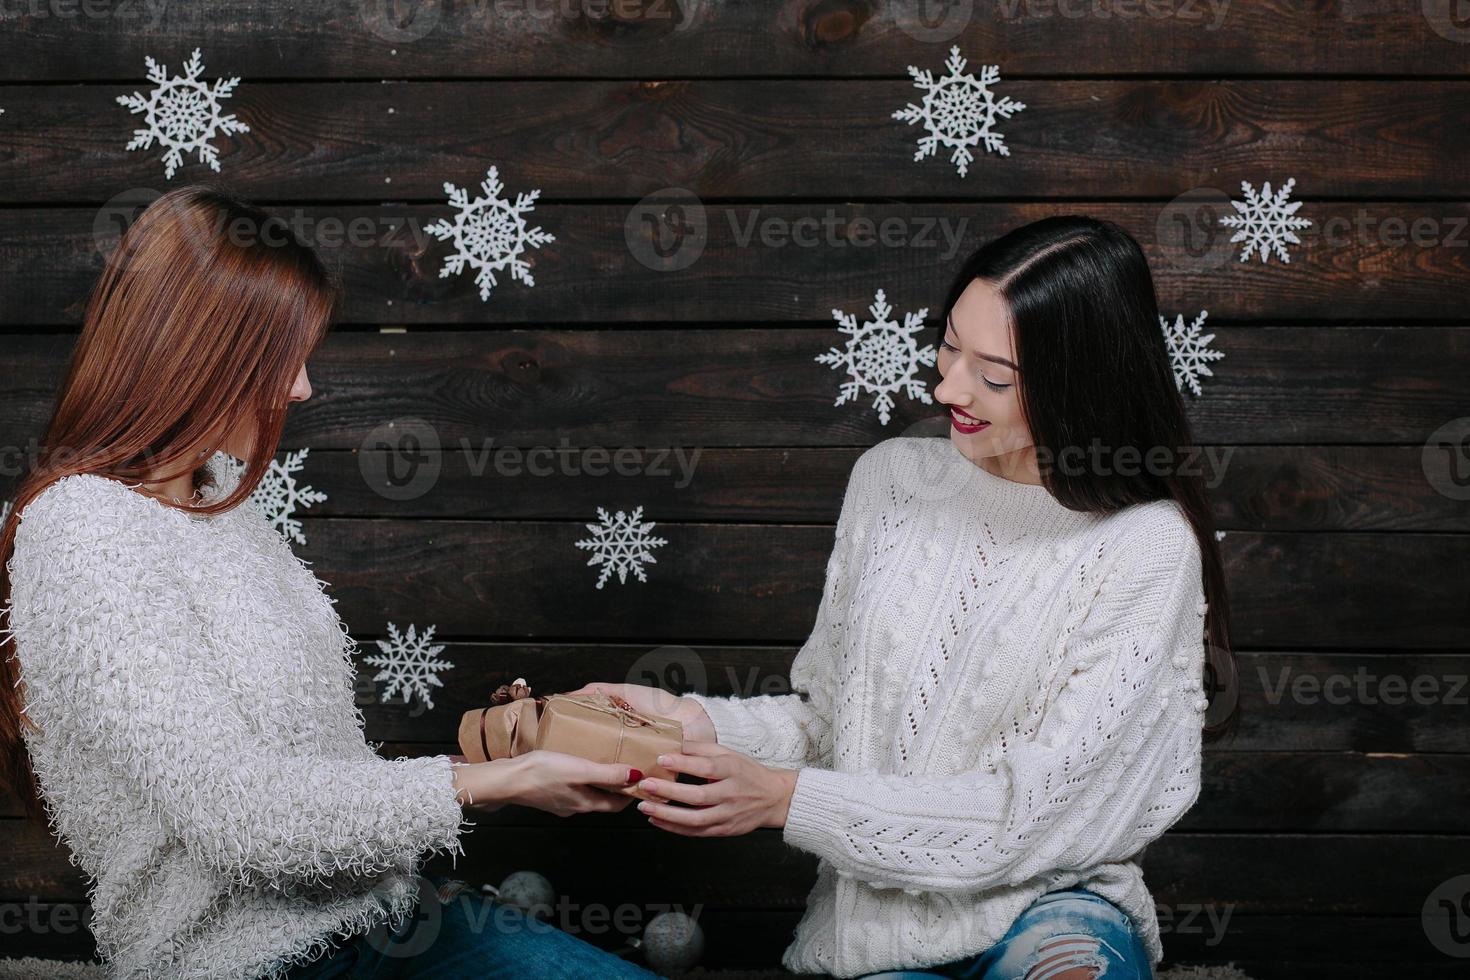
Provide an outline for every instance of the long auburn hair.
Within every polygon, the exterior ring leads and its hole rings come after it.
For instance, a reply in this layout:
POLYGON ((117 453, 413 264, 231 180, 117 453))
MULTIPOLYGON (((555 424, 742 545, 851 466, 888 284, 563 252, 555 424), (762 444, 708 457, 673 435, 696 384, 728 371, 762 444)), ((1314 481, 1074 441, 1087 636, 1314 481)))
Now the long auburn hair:
POLYGON ((1197 453, 1160 324, 1156 293, 1145 255, 1135 239, 1114 222, 1078 215, 1057 215, 1031 222, 984 244, 966 259, 946 293, 944 324, 962 293, 977 278, 999 291, 1010 313, 1019 370, 1021 408, 1037 449, 1043 485, 1064 506, 1078 511, 1109 512, 1137 503, 1166 498, 1174 500, 1191 523, 1201 552, 1203 588, 1207 605, 1203 641, 1206 646, 1204 687, 1210 702, 1203 735, 1210 740, 1234 731, 1237 721, 1237 667, 1230 639, 1228 599, 1224 571, 1203 475, 1172 465, 1159 473, 1149 466, 1130 466, 1131 474, 1115 468, 1052 466, 1067 447, 1130 448, 1146 459, 1151 447, 1161 447, 1188 462, 1197 453))
POLYGON ((286 222, 215 187, 196 185, 164 193, 144 209, 121 237, 93 289, 39 450, 18 482, 10 514, 0 528, 0 775, 20 798, 28 818, 40 821, 46 816, 22 731, 38 729, 25 715, 16 637, 10 630, 11 584, 8 567, 19 519, 28 503, 53 482, 70 474, 93 473, 132 484, 167 481, 192 473, 196 487, 204 481, 203 463, 226 433, 253 422, 254 442, 236 489, 209 506, 178 506, 199 515, 229 511, 250 496, 271 464, 284 426, 289 392, 302 366, 324 338, 341 297, 341 286, 313 250, 296 237, 286 222))

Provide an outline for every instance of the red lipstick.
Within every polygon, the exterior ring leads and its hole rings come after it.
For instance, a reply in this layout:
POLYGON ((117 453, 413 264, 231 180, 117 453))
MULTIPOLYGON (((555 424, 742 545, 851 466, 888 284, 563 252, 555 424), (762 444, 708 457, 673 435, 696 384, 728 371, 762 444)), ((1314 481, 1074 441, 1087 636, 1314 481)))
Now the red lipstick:
POLYGON ((950 410, 950 419, 953 428, 963 434, 975 434, 990 426, 990 421, 976 419, 951 405, 950 410))

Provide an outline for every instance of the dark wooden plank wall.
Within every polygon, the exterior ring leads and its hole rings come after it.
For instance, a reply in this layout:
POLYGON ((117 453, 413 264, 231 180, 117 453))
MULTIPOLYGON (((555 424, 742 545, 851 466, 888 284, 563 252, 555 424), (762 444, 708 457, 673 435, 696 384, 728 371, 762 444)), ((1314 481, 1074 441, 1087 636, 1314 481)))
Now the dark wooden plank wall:
MULTIPOLYGON (((131 209, 169 186, 214 176, 192 159, 167 183, 156 152, 123 152, 135 121, 114 98, 142 88, 148 53, 177 72, 197 44, 209 78, 243 76, 229 106, 252 131, 220 139, 223 184, 296 220, 342 273, 350 291, 341 322, 312 365, 315 398, 293 410, 282 449, 312 448, 302 479, 330 496, 307 512, 302 555, 325 580, 366 653, 390 621, 437 626, 454 667, 432 712, 376 701, 366 666, 361 691, 370 736, 388 756, 449 750, 455 718, 495 685, 523 673, 549 688, 623 676, 726 693, 778 692, 812 618, 842 484, 861 449, 934 413, 903 399, 887 428, 861 407, 834 408, 835 376, 812 358, 835 341, 830 309, 862 310, 880 286, 899 309, 935 308, 959 258, 989 236, 1045 214, 1076 210, 1120 221, 1144 244, 1168 315, 1206 310, 1225 358, 1190 413, 1211 460, 1240 646, 1242 728, 1234 741, 1209 747, 1201 803, 1144 857, 1173 961, 1235 961, 1256 976, 1453 975, 1464 965, 1429 940, 1448 926, 1434 890, 1470 868, 1467 584, 1470 520, 1450 457, 1425 446, 1431 432, 1470 412, 1463 382, 1470 326, 1470 26, 1434 0, 1124 5, 1105 17, 1097 7, 980 3, 936 7, 855 0, 755 3, 423 4, 388 23, 373 4, 222 1, 154 16, 142 5, 99 5, 76 17, 15 6, 0 16, 0 443, 22 449, 42 425, 88 289, 131 209), (975 65, 999 63, 1002 91, 1028 107, 1003 125, 1011 157, 981 156, 962 180, 944 158, 911 162, 916 130, 889 117, 915 95, 905 66, 941 68, 951 42, 975 65), (493 162, 512 193, 540 188, 534 219, 557 238, 533 253, 535 288, 503 280, 484 304, 466 275, 438 278, 447 247, 421 230, 447 213, 443 182, 472 189, 493 162), (1290 178, 1312 224, 1287 263, 1239 262, 1211 224, 1241 183, 1290 178), (642 506, 668 541, 646 584, 598 589, 574 543, 597 508, 642 506), (658 272, 636 260, 624 234, 643 195, 677 186, 699 196, 709 233, 702 257, 680 272, 658 272), (421 418, 442 443, 440 478, 422 497, 390 501, 369 485, 380 425, 421 418), (545 448, 546 476, 476 464, 461 448, 545 448), (749 226, 804 219, 823 232, 816 248, 744 239, 749 226), (912 237, 905 248, 862 246, 863 223, 890 221, 912 237), (581 472, 616 450, 637 451, 634 476, 581 472), (1199 922, 1229 914, 1219 936, 1199 922)), ((702 902, 714 966, 772 966, 797 916, 813 869, 772 834, 701 843, 654 834, 629 814, 562 825, 532 812, 485 817, 459 870, 491 882, 520 865, 540 868, 578 902, 702 902)), ((14 796, 0 796, 0 902, 51 927, 7 932, 4 947, 66 957, 87 953, 85 882, 45 832, 19 824, 14 796)))

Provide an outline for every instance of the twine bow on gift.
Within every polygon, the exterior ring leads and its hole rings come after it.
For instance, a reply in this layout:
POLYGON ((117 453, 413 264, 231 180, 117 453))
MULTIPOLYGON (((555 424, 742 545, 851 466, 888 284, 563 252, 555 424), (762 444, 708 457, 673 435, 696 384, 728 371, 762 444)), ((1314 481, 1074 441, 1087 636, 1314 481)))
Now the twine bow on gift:
POLYGON ((626 727, 659 727, 659 722, 637 711, 629 702, 619 696, 606 694, 595 697, 564 695, 566 699, 575 701, 601 712, 617 715, 626 727))

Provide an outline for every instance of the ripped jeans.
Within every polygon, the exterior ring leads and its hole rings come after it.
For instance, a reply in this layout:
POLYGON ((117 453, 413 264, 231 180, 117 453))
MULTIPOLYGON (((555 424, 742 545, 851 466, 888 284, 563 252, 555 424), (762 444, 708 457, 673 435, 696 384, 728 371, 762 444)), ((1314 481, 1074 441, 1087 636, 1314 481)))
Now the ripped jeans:
POLYGON ((1095 977, 1110 980, 1153 980, 1154 974, 1146 949, 1127 915, 1109 901, 1082 887, 1046 893, 1024 910, 997 944, 974 957, 922 969, 869 974, 862 980, 929 980, 936 977, 952 980, 1090 980, 1095 977))

